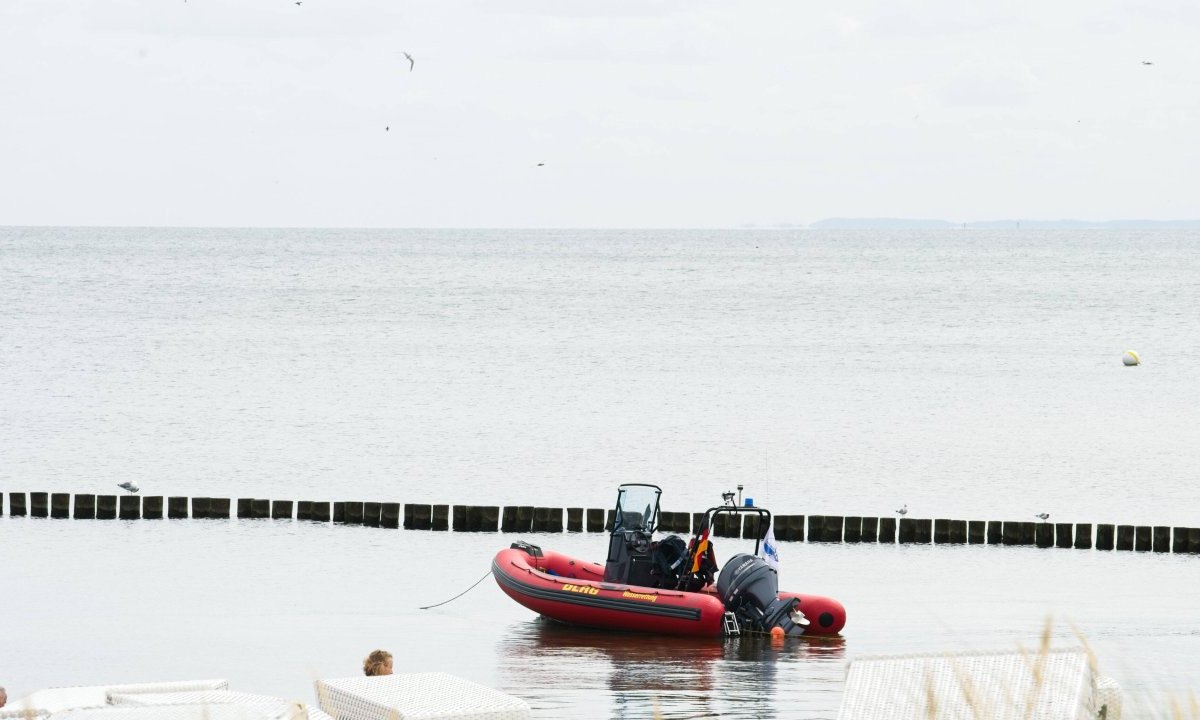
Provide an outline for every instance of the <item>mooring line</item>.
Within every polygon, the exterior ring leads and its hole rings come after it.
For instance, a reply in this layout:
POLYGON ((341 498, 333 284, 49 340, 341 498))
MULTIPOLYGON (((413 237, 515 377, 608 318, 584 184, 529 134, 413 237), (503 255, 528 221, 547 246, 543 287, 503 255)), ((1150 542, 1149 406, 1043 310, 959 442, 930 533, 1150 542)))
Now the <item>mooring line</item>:
POLYGON ((423 610, 437 607, 448 603, 460 597, 476 587, 476 586, 493 573, 490 568, 484 575, 471 586, 462 592, 446 601, 436 604, 418 608, 423 610))

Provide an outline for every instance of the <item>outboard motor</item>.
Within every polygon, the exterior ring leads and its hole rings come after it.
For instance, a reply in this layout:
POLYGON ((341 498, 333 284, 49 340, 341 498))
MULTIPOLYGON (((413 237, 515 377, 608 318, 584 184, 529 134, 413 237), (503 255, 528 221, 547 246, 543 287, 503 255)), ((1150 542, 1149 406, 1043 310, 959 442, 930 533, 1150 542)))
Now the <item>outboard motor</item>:
POLYGON ((808 623, 798 608, 798 602, 794 599, 779 599, 778 594, 778 575, 763 559, 749 554, 738 554, 730 559, 718 576, 717 591, 727 611, 733 612, 741 625, 765 633, 779 625, 787 635, 801 635, 808 623))

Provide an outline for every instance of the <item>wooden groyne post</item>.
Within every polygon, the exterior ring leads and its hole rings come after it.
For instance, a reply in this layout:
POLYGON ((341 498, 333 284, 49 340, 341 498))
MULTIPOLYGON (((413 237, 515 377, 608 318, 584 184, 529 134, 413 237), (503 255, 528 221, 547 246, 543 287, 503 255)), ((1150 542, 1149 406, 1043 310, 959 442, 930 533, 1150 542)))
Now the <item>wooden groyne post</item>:
MULTIPOLYGON (((470 532, 543 533, 610 531, 614 520, 614 510, 576 507, 560 508, 527 505, 483 506, 369 501, 325 501, 248 498, 172 497, 80 493, 0 492, 0 515, 57 519, 144 520, 167 519, 230 519, 231 513, 239 519, 292 520, 392 529, 470 532)), ((877 517, 856 515, 773 515, 773 531, 778 541, 861 544, 871 543, 1003 545, 1105 551, 1200 554, 1200 528, 1159 525, 1127 525, 1048 522, 877 517)), ((758 517, 719 513, 711 530, 714 537, 762 538, 766 532, 758 517)), ((706 514, 660 510, 659 531, 665 533, 698 533, 706 514)))
POLYGON ((113 495, 99 495, 97 498, 97 509, 96 518, 101 520, 116 519, 117 515, 117 496, 113 495))
POLYGON ((96 496, 92 494, 78 494, 75 496, 74 517, 77 519, 95 519, 96 515, 96 496))
POLYGON ((142 498, 138 495, 128 494, 119 497, 119 506, 118 517, 123 520, 130 520, 141 519, 141 504, 142 498))

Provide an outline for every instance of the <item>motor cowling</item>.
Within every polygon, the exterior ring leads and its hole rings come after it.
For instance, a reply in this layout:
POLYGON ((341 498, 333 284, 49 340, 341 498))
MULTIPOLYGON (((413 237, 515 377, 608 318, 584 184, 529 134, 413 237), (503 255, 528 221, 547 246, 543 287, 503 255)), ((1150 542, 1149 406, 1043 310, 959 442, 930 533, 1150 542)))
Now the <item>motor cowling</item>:
POLYGON ((778 597, 778 574, 763 559, 749 554, 739 554, 732 557, 721 571, 717 580, 717 592, 727 611, 735 613, 741 625, 760 632, 769 632, 775 626, 781 627, 787 634, 798 635, 803 633, 807 622, 799 611, 797 602, 794 598, 782 599, 778 597))

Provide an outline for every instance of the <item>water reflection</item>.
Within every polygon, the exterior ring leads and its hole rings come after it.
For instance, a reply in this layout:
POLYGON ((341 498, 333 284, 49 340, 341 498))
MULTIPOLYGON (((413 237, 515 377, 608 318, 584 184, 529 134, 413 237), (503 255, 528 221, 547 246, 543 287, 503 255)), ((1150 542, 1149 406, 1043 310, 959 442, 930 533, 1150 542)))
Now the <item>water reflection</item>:
POLYGON ((682 719, 686 718, 823 717, 832 716, 843 675, 844 637, 773 639, 761 636, 720 639, 684 638, 617 633, 569 627, 541 618, 513 626, 499 644, 505 685, 530 700, 540 717, 592 708, 587 717, 682 719))

